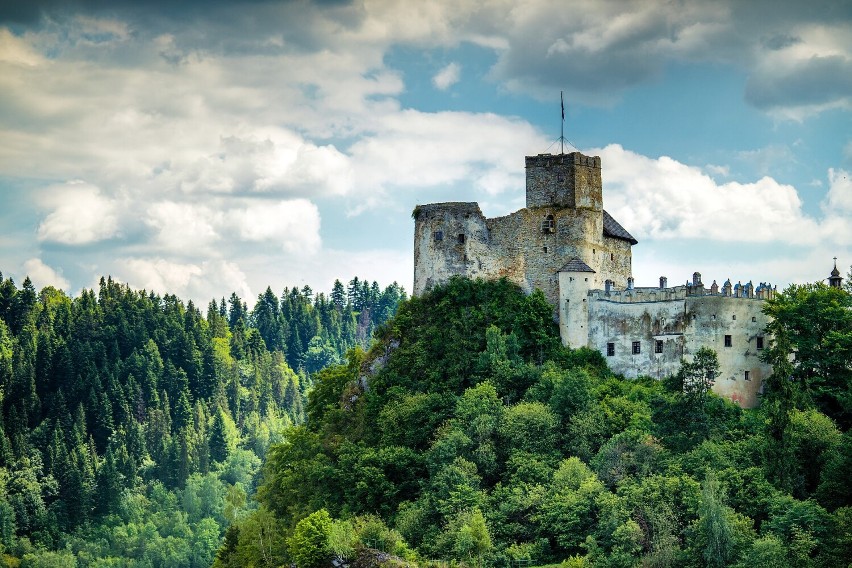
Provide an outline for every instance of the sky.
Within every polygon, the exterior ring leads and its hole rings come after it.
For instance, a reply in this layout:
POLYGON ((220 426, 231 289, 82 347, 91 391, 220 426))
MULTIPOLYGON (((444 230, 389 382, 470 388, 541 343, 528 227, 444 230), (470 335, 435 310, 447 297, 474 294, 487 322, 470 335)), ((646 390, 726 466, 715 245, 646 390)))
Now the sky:
POLYGON ((524 156, 560 151, 560 93, 564 93, 566 149, 601 156, 605 208, 640 242, 632 250, 636 286, 653 286, 663 274, 675 285, 701 271, 704 282, 770 282, 779 286, 826 279, 836 258, 844 276, 852 262, 852 1, 623 1, 587 0, 319 1, 13 0, 0 3, 0 272, 20 284, 28 274, 37 288, 51 285, 76 295, 106 274, 133 287, 176 295, 203 304, 234 292, 251 304, 263 290, 305 285, 328 293, 335 279, 365 278, 384 286, 395 281, 411 291, 414 206, 441 201, 478 201, 487 217, 507 214, 524 206, 524 156))

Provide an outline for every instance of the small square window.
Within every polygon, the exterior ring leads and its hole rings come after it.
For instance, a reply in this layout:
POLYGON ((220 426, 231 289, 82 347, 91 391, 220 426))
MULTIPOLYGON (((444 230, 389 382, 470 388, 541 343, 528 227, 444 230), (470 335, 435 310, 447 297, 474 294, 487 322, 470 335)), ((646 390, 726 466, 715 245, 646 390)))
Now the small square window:
POLYGON ((745 372, 744 370, 744 380, 749 381, 750 379, 750 373, 747 369, 745 372))
POLYGON ((732 336, 730 335, 725 335, 724 338, 724 346, 727 347, 731 347, 732 345, 732 336))
POLYGON ((435 231, 433 234, 433 238, 436 242, 444 240, 443 239, 443 231, 435 231))
POLYGON ((464 244, 465 242, 465 234, 459 234, 457 238, 458 244, 464 244))
POLYGON ((736 321, 734 320, 736 320, 736 315, 734 315, 732 316, 732 320, 736 321))
POLYGON ((756 322, 756 317, 754 316, 750 319, 752 319, 752 322, 756 322))
POLYGON ((758 350, 762 350, 764 347, 764 337, 759 335, 756 339, 756 346, 758 350))
POLYGON ((716 319, 716 314, 712 314, 711 319, 714 320, 716 319))
POLYGON ((659 353, 657 354, 663 353, 664 342, 661 340, 656 340, 655 343, 655 353, 659 353))
POLYGON ((640 354, 641 352, 641 344, 639 341, 635 341, 633 342, 632 343, 632 352, 635 356, 635 354, 640 354))
POLYGON ((614 356, 615 354, 615 344, 613 343, 607 343, 607 356, 614 356))

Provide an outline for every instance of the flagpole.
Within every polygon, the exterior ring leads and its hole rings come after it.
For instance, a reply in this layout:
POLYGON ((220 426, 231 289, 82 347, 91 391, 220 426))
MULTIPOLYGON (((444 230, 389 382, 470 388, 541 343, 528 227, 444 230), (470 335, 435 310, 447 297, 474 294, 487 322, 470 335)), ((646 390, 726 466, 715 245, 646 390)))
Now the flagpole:
POLYGON ((564 100, 563 93, 564 92, 560 91, 561 113, 561 129, 560 134, 561 152, 564 156, 564 121, 565 117, 564 108, 564 100))

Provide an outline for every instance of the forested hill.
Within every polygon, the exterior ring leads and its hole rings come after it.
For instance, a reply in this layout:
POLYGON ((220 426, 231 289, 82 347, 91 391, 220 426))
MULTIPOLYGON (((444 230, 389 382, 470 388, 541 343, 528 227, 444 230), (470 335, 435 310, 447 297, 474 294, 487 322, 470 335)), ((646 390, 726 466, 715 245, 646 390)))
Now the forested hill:
POLYGON ((347 288, 337 281, 331 295, 314 294, 309 287, 287 289, 279 296, 267 288, 250 311, 238 295, 211 301, 204 312, 172 295, 159 296, 102 278, 98 290, 85 290, 73 298, 49 286, 37 292, 27 278, 20 287, 0 276, 0 566, 152 566, 209 567, 228 524, 251 511, 258 470, 268 446, 279 440, 285 428, 303 421, 305 396, 316 370, 339 361, 354 346, 366 347, 374 329, 386 322, 406 293, 395 283, 385 288, 354 278, 347 288))
POLYGON ((628 380, 611 374, 599 352, 561 348, 550 307, 539 292, 526 297, 510 283, 457 280, 402 304, 396 316, 376 331, 376 344, 367 352, 353 350, 345 363, 319 372, 308 396, 306 424, 287 429, 283 443, 271 446, 258 496, 261 508, 231 525, 214 566, 326 568, 341 560, 358 568, 375 564, 380 549, 416 565, 435 566, 435 559, 471 566, 532 566, 562 563, 562 567, 847 566, 852 562, 852 440, 849 432, 852 402, 852 295, 820 285, 792 286, 766 305, 774 319, 766 352, 775 372, 766 382, 761 408, 746 411, 714 395, 710 389, 718 365, 714 351, 704 349, 666 381, 628 380))

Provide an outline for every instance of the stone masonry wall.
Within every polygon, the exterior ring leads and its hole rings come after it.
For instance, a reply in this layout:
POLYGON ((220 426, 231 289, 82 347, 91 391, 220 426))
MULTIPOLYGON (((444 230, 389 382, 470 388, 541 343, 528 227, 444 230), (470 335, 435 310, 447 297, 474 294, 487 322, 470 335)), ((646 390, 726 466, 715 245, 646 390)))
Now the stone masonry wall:
POLYGON ((588 292, 588 346, 602 352, 612 370, 630 377, 648 375, 659 378, 676 373, 683 359, 689 360, 702 347, 712 348, 717 354, 721 371, 713 386, 713 391, 744 407, 756 407, 763 379, 771 373, 771 367, 760 360, 759 338, 767 345, 763 332, 769 320, 761 311, 763 300, 697 293, 693 289, 680 286, 672 288, 644 288, 606 292, 600 289, 588 292), (662 341, 662 353, 656 353, 657 341, 662 341), (639 353, 634 353, 633 342, 639 342, 639 353), (615 347, 611 353, 607 350, 610 343, 615 347))

